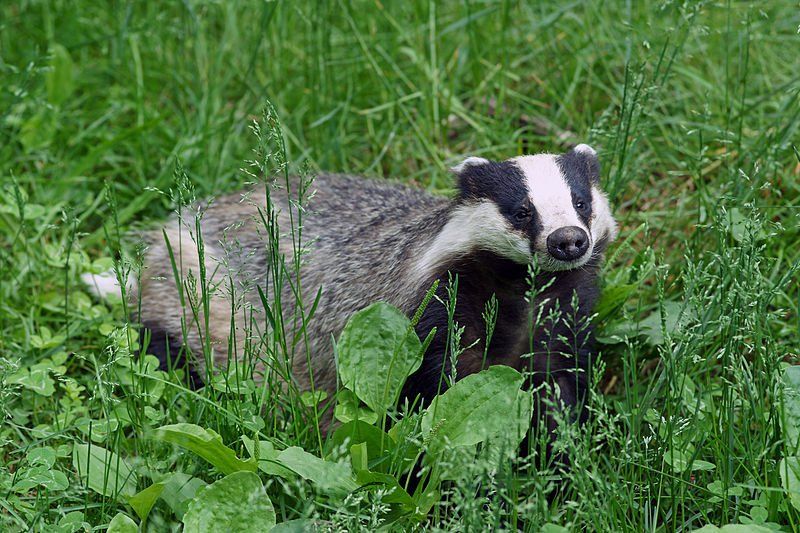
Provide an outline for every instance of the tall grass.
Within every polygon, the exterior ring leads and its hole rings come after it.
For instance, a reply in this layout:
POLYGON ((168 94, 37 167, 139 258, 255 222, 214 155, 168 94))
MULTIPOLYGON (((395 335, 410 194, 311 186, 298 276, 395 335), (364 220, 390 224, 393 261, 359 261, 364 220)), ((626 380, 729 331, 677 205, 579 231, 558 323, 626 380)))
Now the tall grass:
MULTIPOLYGON (((567 427, 559 444, 573 460, 568 483, 553 497, 559 474, 534 461, 512 460, 513 451, 485 447, 478 461, 455 456, 440 468, 452 473, 439 502, 419 527, 436 530, 521 529, 535 531, 554 523, 572 530, 691 530, 707 524, 752 523, 796 531, 799 515, 787 496, 778 463, 793 452, 785 440, 783 366, 795 363, 800 346, 798 267, 800 175, 797 51, 800 12, 792 2, 595 2, 429 1, 383 2, 113 2, 9 1, 0 5, 0 407, 0 522, 5 530, 66 530, 107 524, 127 504, 85 488, 70 459, 73 446, 92 442, 132 461, 141 488, 175 470, 209 483, 218 476, 198 457, 178 454, 148 437, 160 424, 191 422, 217 431, 225 443, 243 453, 242 434, 321 453, 326 445, 300 390, 256 386, 256 352, 276 357, 269 376, 286 375, 286 357, 302 357, 284 333, 272 335, 271 346, 253 346, 253 338, 235 338, 245 355, 233 378, 193 392, 184 385, 184 369, 156 372, 151 359, 132 357, 132 348, 149 344, 129 322, 132 308, 92 301, 77 276, 114 268, 121 277, 139 275, 136 246, 125 245, 125 237, 180 209, 182 219, 195 224, 194 200, 239 189, 245 182, 327 169, 404 180, 440 193, 452 187, 447 167, 465 155, 507 158, 524 152, 557 151, 577 142, 591 142, 602 156, 604 181, 623 229, 604 270, 605 295, 595 322, 600 343, 591 418, 585 428, 567 427), (267 122, 258 114, 267 100, 275 106, 267 122)), ((384 518, 384 502, 359 492, 336 506, 306 483, 262 475, 280 521, 311 516, 343 529, 374 529, 384 518)), ((296 276, 305 243, 299 222, 266 240, 294 239, 296 254, 270 271, 261 307, 273 311, 273 334, 308 319, 314 304, 306 301, 295 316, 281 315, 282 289, 302 283, 296 276)), ((178 285, 195 284, 202 299, 187 302, 192 317, 205 317, 213 283, 235 292, 234 280, 207 273, 178 285)), ((151 531, 175 528, 177 511, 161 500, 148 519, 151 531)), ((263 225, 274 216, 264 198, 263 225)), ((256 313, 243 304, 231 313, 256 313)))

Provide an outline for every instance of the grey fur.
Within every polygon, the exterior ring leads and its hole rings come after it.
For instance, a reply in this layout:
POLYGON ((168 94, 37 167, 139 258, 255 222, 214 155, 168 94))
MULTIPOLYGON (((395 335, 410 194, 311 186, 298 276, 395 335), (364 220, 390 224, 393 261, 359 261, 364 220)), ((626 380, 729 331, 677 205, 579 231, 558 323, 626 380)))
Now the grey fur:
MULTIPOLYGON (((314 179, 312 196, 306 206, 301 235, 312 251, 303 258, 301 270, 303 301, 310 307, 320 286, 323 290, 314 317, 307 329, 308 348, 314 362, 313 375, 315 387, 332 392, 337 384, 331 338, 339 334, 351 314, 375 301, 387 301, 409 314, 416 308, 423 280, 415 279, 410 271, 411 259, 433 239, 446 221, 452 202, 409 187, 349 176, 322 174, 314 179)), ((254 284, 263 284, 268 265, 266 238, 256 205, 265 206, 265 189, 259 187, 246 194, 239 193, 219 198, 203 211, 202 227, 207 275, 217 287, 211 302, 209 327, 216 363, 224 366, 228 358, 227 341, 230 330, 231 301, 227 287, 229 273, 236 280, 238 292, 243 292, 244 302, 238 300, 237 329, 240 344, 246 327, 248 303, 257 312, 262 306, 254 284)), ((196 356, 203 353, 203 326, 193 325, 191 311, 183 312, 167 247, 159 231, 152 235, 140 289, 142 323, 151 328, 162 328, 178 343, 184 341, 196 356), (187 338, 183 339, 181 322, 182 316, 189 325, 187 338)), ((193 219, 181 224, 176 219, 167 226, 167 234, 177 262, 182 255, 184 279, 191 274, 197 280, 199 272, 193 219)), ((288 195, 285 188, 273 188, 271 195, 278 214, 278 225, 282 232, 281 249, 291 263, 292 254, 290 213, 297 217, 295 189, 288 195)), ((301 390, 309 388, 311 380, 302 348, 293 362, 294 378, 301 390)), ((285 316, 292 316, 295 299, 287 289, 283 299, 285 316)))

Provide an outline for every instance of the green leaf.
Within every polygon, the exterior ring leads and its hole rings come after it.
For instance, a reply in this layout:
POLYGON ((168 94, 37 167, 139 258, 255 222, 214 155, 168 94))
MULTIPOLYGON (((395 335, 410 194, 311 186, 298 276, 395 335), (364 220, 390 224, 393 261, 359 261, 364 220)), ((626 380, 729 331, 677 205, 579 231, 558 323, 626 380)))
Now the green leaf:
POLYGON ((768 511, 765 507, 761 506, 755 506, 750 509, 750 517, 754 523, 759 524, 765 523, 768 519, 769 515, 768 511))
MULTIPOLYGON (((390 466, 390 456, 396 448, 396 442, 389 434, 376 427, 361 421, 352 421, 337 428, 331 436, 329 449, 342 448, 364 443, 367 447, 367 455, 373 463, 377 460, 383 460, 377 467, 378 471, 383 471, 390 466)), ((411 455, 411 459, 406 459, 405 463, 410 463, 415 455, 417 450, 411 445, 406 455, 411 455)), ((371 465, 370 469, 376 469, 375 465, 371 465)))
MULTIPOLYGON (((43 205, 27 202, 22 205, 22 218, 25 220, 33 220, 41 218, 50 213, 49 209, 43 205)), ((0 204, 0 213, 8 214, 18 219, 20 215, 20 211, 17 206, 8 205, 4 204, 0 204)), ((32 341, 38 336, 35 335, 31 335, 32 341)))
POLYGON ((54 105, 60 105, 70 96, 74 89, 75 69, 73 62, 69 53, 65 47, 59 44, 53 44, 50 50, 51 56, 50 69, 45 75, 45 81, 47 89, 48 101, 54 105))
POLYGON ((11 384, 17 384, 41 396, 50 397, 55 392, 54 381, 49 374, 48 369, 37 368, 35 369, 26 369, 16 373, 7 378, 7 382, 11 384))
POLYGON ((399 504, 407 511, 412 513, 416 508, 416 503, 404 488, 399 483, 395 477, 388 474, 372 472, 363 470, 358 473, 356 480, 362 489, 371 487, 384 489, 386 492, 381 499, 382 503, 399 504))
MULTIPOLYGON (((48 146, 52 141, 56 131, 58 114, 55 110, 49 107, 43 107, 23 122, 20 129, 19 139, 24 148, 28 152, 48 146)), ((38 209, 33 212, 26 207, 23 217, 26 219, 33 218, 38 218, 38 209)))
POLYGON ((783 372, 783 387, 781 425, 788 450, 793 454, 797 454, 800 443, 800 366, 795 365, 786 367, 783 372))
POLYGON ((294 472, 301 477, 312 482, 320 491, 332 494, 346 494, 358 488, 350 467, 346 464, 326 461, 307 452, 299 447, 290 447, 280 452, 276 459, 278 463, 294 472))
POLYGON ((107 530, 107 533, 138 533, 139 528, 135 522, 129 517, 123 513, 117 513, 111 521, 107 530))
POLYGON ((354 392, 367 406, 380 415, 395 404, 407 377, 419 368, 422 361, 422 344, 411 325, 410 320, 398 309, 386 303, 377 302, 354 314, 348 321, 336 346, 338 358, 338 369, 343 385, 354 392))
POLYGON ((717 467, 712 463, 697 459, 692 461, 691 468, 690 466, 691 471, 710 471, 715 469, 717 467))
POLYGON ((509 428, 518 434, 518 428, 529 423, 531 418, 530 403, 525 400, 526 395, 518 394, 524 379, 522 375, 510 367, 498 365, 478 373, 467 376, 441 395, 436 397, 425 412, 422 422, 422 429, 426 439, 429 452, 434 455, 451 446, 464 446, 477 444, 492 436, 510 433, 509 428))
POLYGON ((76 428, 87 438, 91 437, 91 441, 100 443, 105 442, 108 436, 112 434, 118 430, 119 424, 116 420, 94 420, 87 417, 82 417, 75 421, 76 428))
POLYGON ((128 501, 128 503, 134 510, 141 520, 145 521, 155 503, 163 491, 165 486, 164 482, 153 483, 153 484, 132 496, 128 501))
POLYGON ((664 454, 663 458, 666 464, 670 465, 675 473, 685 472, 688 468, 691 471, 711 471, 717 467, 712 463, 697 459, 692 460, 693 451, 685 451, 674 449, 669 449, 664 454))
MULTIPOLYGON (((688 310, 684 308, 684 303, 673 301, 667 301, 663 303, 664 323, 665 329, 667 333, 673 333, 686 325, 690 321, 691 316, 688 310)), ((639 333, 645 336, 650 345, 657 346, 664 343, 664 329, 662 329, 662 316, 660 308, 656 310, 643 320, 639 322, 639 333)))
POLYGON ((547 523, 540 529, 540 533, 569 533, 569 529, 563 526, 551 523, 547 523))
POLYGON ((183 518, 184 526, 184 533, 204 533, 210 531, 223 531, 227 533, 261 532, 269 530, 276 522, 275 510, 258 476, 253 472, 239 471, 231 474, 200 490, 192 502, 183 518))
POLYGON ((663 458, 664 462, 668 465, 671 466, 674 472, 683 472, 689 467, 689 456, 684 452, 679 450, 671 449, 665 452, 663 458))
POLYGON ((54 449, 46 445, 45 447, 33 448, 28 451, 26 458, 28 463, 32 466, 43 466, 49 468, 55 464, 56 458, 56 453, 54 449))
POLYGON ((730 524, 719 527, 710 524, 701 528, 693 530, 693 533, 774 533, 774 530, 768 527, 755 524, 730 524))
POLYGON ((40 349, 49 349, 58 346, 64 342, 66 338, 65 335, 61 334, 53 335, 50 329, 46 327, 42 327, 38 334, 31 335, 30 342, 33 347, 40 349))
POLYGON ((337 394, 337 403, 334 412, 334 416, 339 422, 346 423, 357 420, 370 424, 376 423, 379 417, 378 413, 362 405, 354 393, 346 389, 342 389, 337 394))
POLYGON ((713 494, 720 497, 726 496, 726 491, 728 496, 741 496, 745 492, 741 486, 731 486, 727 487, 727 491, 723 484, 720 480, 716 480, 706 485, 706 488, 713 494))
POLYGON ((178 472, 173 474, 167 479, 163 481, 164 488, 160 496, 161 498, 178 518, 182 519, 188 508, 189 504, 200 490, 208 485, 201 479, 193 477, 187 474, 178 472))
POLYGON ((312 408, 317 405, 323 402, 328 396, 327 392, 322 390, 313 391, 306 391, 301 394, 300 397, 301 402, 307 407, 312 408))
POLYGON ((638 284, 617 284, 604 287, 600 299, 594 309, 596 315, 595 322, 602 323, 617 314, 631 295, 637 290, 638 284))
POLYGON ((247 471, 254 472, 258 469, 254 460, 244 461, 238 458, 232 449, 224 445, 220 436, 216 432, 193 424, 181 423, 159 427, 153 436, 157 440, 172 443, 195 453, 213 465, 223 473, 230 474, 239 471, 247 471))
POLYGON ((367 444, 362 442, 363 443, 353 444, 350 448, 350 455, 352 468, 356 471, 369 470, 369 455, 367 449, 367 444))
POLYGON ((59 521, 58 524, 60 526, 58 531, 61 533, 66 533, 91 531, 91 525, 85 521, 84 513, 80 511, 74 511, 66 513, 59 521))
POLYGON ((783 488, 787 494, 790 502, 795 509, 800 510, 800 460, 796 457, 788 457, 781 460, 779 464, 779 471, 783 488))
POLYGON ((24 493, 29 491, 35 487, 40 486, 50 491, 60 491, 69 488, 69 482, 66 476, 63 472, 43 466, 39 466, 30 469, 19 474, 17 483, 12 487, 13 492, 24 493))
MULTIPOLYGON (((279 451, 275 450, 274 445, 268 441, 259 441, 258 465, 258 469, 270 475, 276 475, 285 479, 292 479, 296 477, 295 473, 277 463, 277 459, 280 453, 279 451)), ((255 448, 255 441, 245 436, 242 436, 243 444, 254 461, 256 457, 255 448)))
POLYGON ((136 493, 136 476, 124 460, 116 454, 96 445, 76 444, 73 449, 73 464, 78 474, 82 478, 89 488, 105 496, 110 497, 127 499, 136 493))

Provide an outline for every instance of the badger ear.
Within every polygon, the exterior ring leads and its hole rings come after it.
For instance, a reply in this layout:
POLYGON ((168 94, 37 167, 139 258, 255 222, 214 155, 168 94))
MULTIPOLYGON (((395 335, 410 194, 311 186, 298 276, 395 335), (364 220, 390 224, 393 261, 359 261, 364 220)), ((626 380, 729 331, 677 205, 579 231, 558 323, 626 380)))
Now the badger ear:
POLYGON ((462 161, 456 165, 450 168, 450 171, 457 175, 461 174, 467 167, 474 166, 478 166, 489 163, 489 160, 479 157, 473 156, 469 156, 462 161))
POLYGON ((599 183, 600 175, 600 166, 598 156, 596 150, 587 144, 579 144, 567 152, 564 157, 566 163, 582 174, 586 174, 592 183, 599 183))
POLYGON ((491 162, 489 160, 479 157, 471 156, 466 158, 461 162, 450 169, 455 175, 457 180, 457 186, 460 193, 460 198, 465 199, 480 196, 479 192, 481 185, 483 172, 491 162))
POLYGON ((573 151, 577 152, 584 155, 597 158, 597 154, 596 150, 587 144, 577 144, 573 149, 573 151))

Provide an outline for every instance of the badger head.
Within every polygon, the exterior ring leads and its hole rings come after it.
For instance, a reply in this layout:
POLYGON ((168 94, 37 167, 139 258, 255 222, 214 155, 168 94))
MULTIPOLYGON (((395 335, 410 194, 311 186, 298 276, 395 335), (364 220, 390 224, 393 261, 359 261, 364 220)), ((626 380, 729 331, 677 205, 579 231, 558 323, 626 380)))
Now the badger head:
POLYGON ((602 253, 608 243, 616 237, 617 229, 608 201, 599 184, 599 164, 596 152, 588 145, 582 144, 561 155, 543 154, 522 156, 499 162, 471 156, 452 169, 457 177, 459 194, 449 220, 426 255, 461 255, 475 249, 484 249, 521 264, 530 263, 535 259, 543 270, 552 271, 576 269, 602 253))

